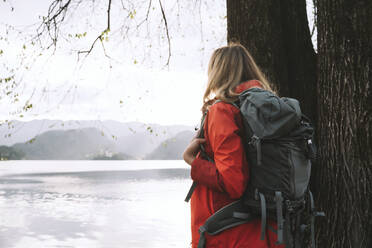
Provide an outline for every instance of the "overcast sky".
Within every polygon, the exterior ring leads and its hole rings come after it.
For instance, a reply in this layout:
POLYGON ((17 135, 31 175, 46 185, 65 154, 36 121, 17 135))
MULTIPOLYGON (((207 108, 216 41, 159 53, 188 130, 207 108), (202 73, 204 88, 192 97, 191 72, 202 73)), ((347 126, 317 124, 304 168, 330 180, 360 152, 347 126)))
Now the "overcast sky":
POLYGON ((123 121, 139 121, 148 123, 197 125, 200 118, 200 110, 203 92, 206 84, 206 69, 209 58, 213 50, 226 44, 226 10, 225 1, 214 0, 202 1, 163 1, 171 38, 171 57, 169 66, 165 66, 168 54, 168 44, 158 1, 152 1, 148 20, 136 28, 146 16, 149 0, 132 1, 133 5, 126 1, 113 0, 111 24, 111 31, 105 44, 106 50, 111 59, 104 56, 102 46, 98 43, 91 54, 84 60, 77 61, 77 51, 87 49, 106 25, 106 1, 102 0, 92 6, 91 1, 86 1, 83 6, 67 17, 61 31, 60 42, 53 56, 46 50, 39 56, 41 49, 37 46, 30 46, 30 35, 34 35, 41 16, 46 15, 50 0, 27 1, 15 0, 0 3, 0 35, 8 40, 0 39, 0 49, 4 51, 0 58, 0 74, 2 78, 7 72, 5 65, 15 69, 23 61, 22 66, 16 70, 16 79, 21 85, 16 89, 20 94, 20 101, 16 104, 10 104, 8 98, 0 98, 0 119, 39 119, 43 118, 56 119, 107 119, 123 121), (13 112, 30 97, 34 107, 21 118, 13 112), (87 32, 86 36, 79 39, 73 36, 87 32), (26 49, 22 48, 27 43, 26 49))

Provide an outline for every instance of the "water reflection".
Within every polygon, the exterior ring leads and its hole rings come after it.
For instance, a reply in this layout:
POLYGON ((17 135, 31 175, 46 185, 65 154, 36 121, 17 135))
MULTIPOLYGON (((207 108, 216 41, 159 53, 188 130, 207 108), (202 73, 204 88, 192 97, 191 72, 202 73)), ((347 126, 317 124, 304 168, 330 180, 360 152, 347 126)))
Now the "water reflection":
POLYGON ((116 170, 102 171, 83 171, 28 173, 19 172, 0 176, 0 210, 2 214, 0 218, 0 247, 128 247, 187 247, 190 239, 189 230, 189 206, 182 201, 190 183, 188 169, 179 168, 175 169, 157 169, 122 171, 116 170))
MULTIPOLYGON (((13 175, 11 174, 6 177, 10 178, 15 177, 19 178, 24 177, 30 178, 41 177, 67 177, 78 178, 92 181, 96 181, 97 183, 101 183, 118 181, 122 182, 128 180, 148 180, 153 179, 157 180, 168 179, 182 179, 189 178, 189 169, 181 169, 178 168, 174 169, 149 169, 126 171, 116 171, 118 170, 111 171, 94 171, 72 172, 63 172, 55 173, 51 172, 47 173, 33 173, 17 174, 13 175)), ((23 183, 30 183, 24 179, 9 179, 7 180, 14 180, 15 183, 18 180, 22 183, 22 180, 25 180, 23 183)), ((29 182, 37 182, 41 182, 39 181, 32 180, 29 182)))

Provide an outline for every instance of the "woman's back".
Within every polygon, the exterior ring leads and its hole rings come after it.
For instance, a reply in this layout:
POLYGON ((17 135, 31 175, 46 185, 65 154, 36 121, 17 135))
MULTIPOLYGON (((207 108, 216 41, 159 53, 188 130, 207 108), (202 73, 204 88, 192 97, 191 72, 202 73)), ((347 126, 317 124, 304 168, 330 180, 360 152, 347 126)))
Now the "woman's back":
MULTIPOLYGON (((224 102, 219 102, 214 104, 210 107, 204 124, 205 136, 205 150, 209 157, 213 158, 214 162, 210 162, 198 156, 193 162, 191 166, 191 177, 198 185, 191 199, 191 210, 192 246, 196 248, 200 236, 199 229, 209 217, 221 208, 240 198, 243 194, 246 188, 249 178, 249 166, 246 159, 243 144, 241 139, 243 127, 240 111, 234 105, 224 102)), ((276 235, 273 231, 268 231, 265 240, 260 240, 260 235, 261 229, 260 220, 257 219, 250 222, 224 231, 218 235, 210 236, 206 235, 206 241, 207 247, 280 247, 275 245, 276 235)), ((237 87, 237 93, 252 87, 258 87, 260 84, 256 81, 250 81, 242 84, 237 87)), ((276 223, 268 223, 272 226, 276 223)))
MULTIPOLYGON (((184 160, 191 165, 191 176, 197 186, 191 199, 191 213, 192 247, 198 247, 199 229, 211 215, 223 207, 240 198, 245 191, 249 178, 249 165, 245 156, 244 148, 241 138, 243 129, 240 111, 231 104, 237 100, 240 92, 251 87, 260 87, 266 90, 271 90, 269 84, 249 53, 244 47, 238 44, 234 44, 216 49, 212 55, 208 67, 208 83, 204 94, 202 112, 209 110, 204 124, 205 138, 194 138, 183 154, 184 160), (206 160, 206 158, 197 155, 203 142, 207 154, 213 161, 206 160), (216 99, 221 100, 213 105, 216 99)), ((244 224, 226 230, 217 235, 211 236, 206 235, 206 247, 248 247, 257 248, 275 247, 276 235, 273 231, 268 230, 264 240, 260 240, 261 228, 260 220, 256 219, 244 224)), ((267 228, 274 225, 276 224, 268 221, 267 228)))

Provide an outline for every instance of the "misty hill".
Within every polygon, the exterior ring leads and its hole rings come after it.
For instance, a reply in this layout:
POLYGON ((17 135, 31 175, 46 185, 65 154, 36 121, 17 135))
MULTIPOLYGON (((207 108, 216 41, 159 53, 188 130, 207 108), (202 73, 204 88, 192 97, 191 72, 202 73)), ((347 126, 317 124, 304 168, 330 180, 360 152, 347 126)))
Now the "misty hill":
POLYGON ((156 149, 147 156, 146 155, 146 159, 162 160, 175 159, 182 159, 182 154, 185 148, 189 143, 193 137, 194 136, 194 132, 190 131, 184 131, 179 133, 175 136, 162 142, 156 149))
POLYGON ((138 122, 129 122, 125 123, 109 120, 105 121, 93 120, 72 120, 68 121, 54 120, 35 120, 26 122, 16 121, 12 121, 9 123, 2 124, 0 127, 0 145, 10 146, 16 143, 24 143, 36 136, 37 137, 42 136, 43 133, 50 131, 63 131, 90 128, 93 128, 97 130, 114 143, 113 152, 127 154, 132 157, 140 159, 145 157, 145 155, 150 153, 164 141, 174 136, 178 133, 187 130, 191 131, 194 127, 182 125, 169 125, 169 126, 154 124, 146 124, 138 122))
MULTIPOLYGON (((24 153, 24 159, 49 159, 53 160, 66 159, 92 159, 104 155, 111 155, 115 149, 115 144, 110 139, 103 135, 98 129, 92 128, 84 128, 82 129, 62 130, 48 131, 37 136, 29 142, 23 143, 18 143, 12 146, 16 150, 24 153)), ((126 155, 122 155, 123 159, 131 158, 126 155)))

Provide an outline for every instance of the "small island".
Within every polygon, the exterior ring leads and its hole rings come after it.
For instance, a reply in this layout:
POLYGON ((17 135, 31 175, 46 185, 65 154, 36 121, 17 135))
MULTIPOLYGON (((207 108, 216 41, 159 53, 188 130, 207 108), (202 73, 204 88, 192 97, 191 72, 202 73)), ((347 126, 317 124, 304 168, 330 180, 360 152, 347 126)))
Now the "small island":
POLYGON ((23 152, 16 149, 12 147, 4 146, 0 146, 0 159, 1 161, 8 160, 20 160, 24 159, 25 154, 23 152))

